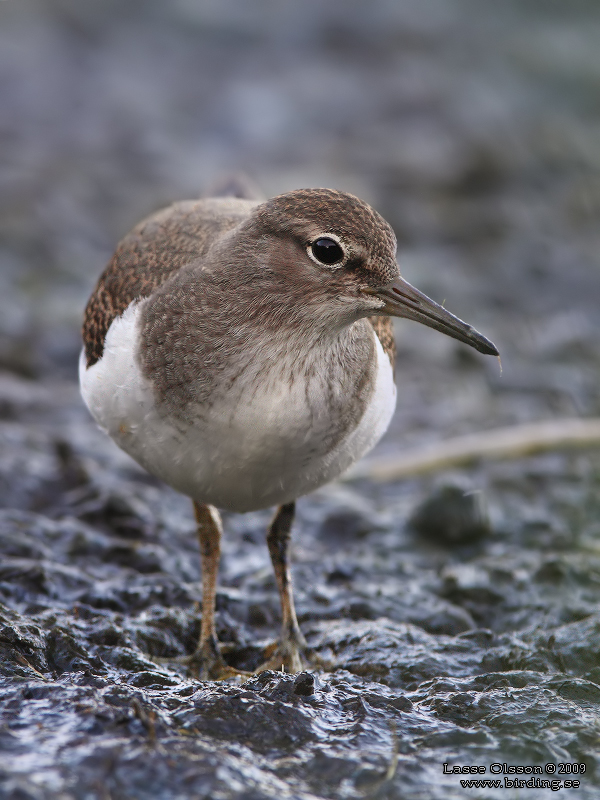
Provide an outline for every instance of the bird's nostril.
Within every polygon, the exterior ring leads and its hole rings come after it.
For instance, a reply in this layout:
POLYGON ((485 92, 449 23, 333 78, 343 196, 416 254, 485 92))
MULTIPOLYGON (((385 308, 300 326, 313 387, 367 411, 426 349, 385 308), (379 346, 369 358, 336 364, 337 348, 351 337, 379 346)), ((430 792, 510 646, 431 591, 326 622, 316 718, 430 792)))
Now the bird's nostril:
POLYGON ((406 302, 413 305, 413 306, 418 307, 421 305, 419 300, 403 292, 396 287, 392 287, 393 292, 398 295, 406 302))

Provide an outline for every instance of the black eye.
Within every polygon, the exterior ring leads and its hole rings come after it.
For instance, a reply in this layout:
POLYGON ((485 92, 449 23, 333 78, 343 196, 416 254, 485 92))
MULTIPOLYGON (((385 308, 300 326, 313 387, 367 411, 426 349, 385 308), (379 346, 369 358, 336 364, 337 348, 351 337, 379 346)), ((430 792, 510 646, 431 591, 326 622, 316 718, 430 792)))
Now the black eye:
POLYGON ((328 265, 332 265, 341 261, 344 257, 344 252, 338 243, 330 238, 324 237, 316 240, 311 246, 312 253, 317 260, 322 263, 328 265))

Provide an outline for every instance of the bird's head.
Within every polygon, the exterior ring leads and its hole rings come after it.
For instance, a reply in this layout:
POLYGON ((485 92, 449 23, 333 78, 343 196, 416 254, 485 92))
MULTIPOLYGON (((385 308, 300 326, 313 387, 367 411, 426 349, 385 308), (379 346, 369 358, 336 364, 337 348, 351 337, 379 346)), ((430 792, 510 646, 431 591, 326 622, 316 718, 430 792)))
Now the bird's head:
POLYGON ((349 194, 329 189, 300 189, 278 196, 256 207, 251 219, 254 232, 259 234, 261 261, 264 269, 282 280, 277 282, 289 295, 291 306, 302 304, 321 307, 331 318, 345 324, 360 318, 375 315, 388 315, 415 320, 473 347, 484 354, 499 355, 496 347, 472 327, 456 317, 401 278, 396 257, 396 238, 389 224, 366 203, 349 194))

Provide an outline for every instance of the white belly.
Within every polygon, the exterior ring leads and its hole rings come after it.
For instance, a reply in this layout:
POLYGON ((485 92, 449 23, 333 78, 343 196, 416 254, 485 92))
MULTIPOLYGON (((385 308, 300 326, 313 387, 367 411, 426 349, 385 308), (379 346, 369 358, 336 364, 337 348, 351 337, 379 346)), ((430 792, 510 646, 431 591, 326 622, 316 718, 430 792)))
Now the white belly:
POLYGON ((206 409, 199 409, 198 418, 191 424, 159 414, 152 387, 141 371, 136 349, 139 306, 131 305, 121 317, 114 320, 107 334, 103 356, 96 364, 86 369, 83 353, 80 362, 80 380, 82 396, 93 417, 119 446, 150 472, 176 489, 198 501, 234 511, 250 511, 290 501, 336 478, 370 449, 387 429, 395 407, 396 393, 390 362, 375 334, 377 365, 375 386, 363 415, 357 426, 331 449, 326 443, 332 423, 325 412, 326 404, 319 402, 320 386, 325 397, 327 375, 311 388, 311 403, 307 404, 306 387, 300 380, 291 386, 265 381, 271 388, 248 393, 233 393, 206 409))

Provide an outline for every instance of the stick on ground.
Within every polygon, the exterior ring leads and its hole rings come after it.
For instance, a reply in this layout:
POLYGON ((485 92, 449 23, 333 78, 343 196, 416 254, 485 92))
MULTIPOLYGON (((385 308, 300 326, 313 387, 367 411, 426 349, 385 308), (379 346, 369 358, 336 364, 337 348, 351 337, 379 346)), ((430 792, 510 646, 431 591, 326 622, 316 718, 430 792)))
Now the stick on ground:
POLYGON ((470 464, 484 458, 493 459, 517 458, 543 452, 573 447, 600 447, 600 418, 582 419, 557 419, 508 427, 466 435, 410 450, 397 457, 387 457, 361 463, 346 474, 343 479, 349 481, 365 478, 381 481, 390 481, 470 464))

